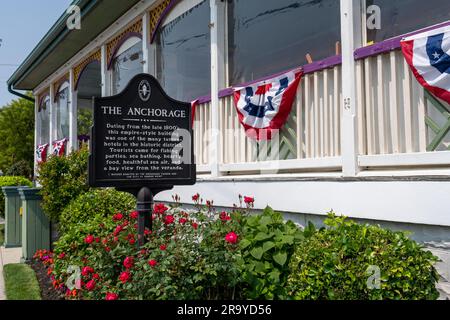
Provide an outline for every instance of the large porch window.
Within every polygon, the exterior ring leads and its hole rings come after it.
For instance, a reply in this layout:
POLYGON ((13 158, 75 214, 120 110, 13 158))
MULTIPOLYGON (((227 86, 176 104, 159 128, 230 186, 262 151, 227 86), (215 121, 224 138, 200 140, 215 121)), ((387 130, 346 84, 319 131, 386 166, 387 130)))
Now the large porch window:
POLYGON ((69 83, 67 82, 62 85, 57 94, 56 101, 56 136, 57 140, 61 140, 65 138, 69 138, 69 115, 70 117, 69 110, 69 83))
POLYGON ((143 72, 143 51, 142 40, 138 37, 132 37, 125 41, 117 53, 112 63, 112 84, 113 94, 117 94, 121 92, 132 78, 136 75, 143 72))
MULTIPOLYGON (((445 21, 450 20, 450 1, 446 0, 394 0, 366 0, 366 8, 371 9, 370 6, 378 6, 381 20, 380 29, 376 29, 373 25, 367 27, 367 43, 380 42, 387 39, 440 23, 445 21)), ((368 19, 370 19, 372 14, 379 14, 372 10, 368 10, 368 19)))
POLYGON ((167 19, 168 22, 160 29, 156 38, 157 56, 157 77, 166 92, 173 98, 184 101, 190 101, 200 96, 208 94, 210 90, 211 73, 210 66, 210 30, 208 26, 210 21, 210 12, 209 1, 203 1, 174 19, 167 19))
POLYGON ((43 99, 41 104, 39 108, 38 119, 39 124, 38 129, 39 127, 38 136, 38 144, 40 145, 44 145, 50 142, 50 135, 49 131, 50 123, 50 97, 48 96, 43 99))
POLYGON ((228 43, 229 85, 235 85, 256 79, 303 65, 308 61, 305 57, 308 53, 314 61, 336 55, 336 44, 340 39, 340 5, 339 0, 315 0, 305 1, 283 0, 272 1, 250 0, 235 0, 228 3, 228 43))

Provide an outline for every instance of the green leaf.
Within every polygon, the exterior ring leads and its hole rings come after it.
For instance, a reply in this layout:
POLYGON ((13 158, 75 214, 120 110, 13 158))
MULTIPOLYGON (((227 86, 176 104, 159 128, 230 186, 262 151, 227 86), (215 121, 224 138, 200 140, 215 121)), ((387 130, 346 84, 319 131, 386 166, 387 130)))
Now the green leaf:
POLYGON ((260 241, 266 240, 271 238, 275 235, 273 233, 269 234, 261 232, 260 232, 256 235, 255 240, 260 241))
POLYGON ((240 241, 240 248, 243 249, 244 249, 251 245, 251 241, 248 240, 248 239, 244 239, 240 241))
POLYGON ((263 249, 262 247, 258 247, 253 249, 252 249, 250 253, 251 253, 251 254, 255 259, 260 260, 262 257, 264 253, 263 249))
POLYGON ((285 252, 277 252, 273 257, 274 261, 280 265, 283 266, 286 264, 287 260, 287 253, 285 252))
POLYGON ((263 251, 264 253, 275 247, 275 244, 274 243, 269 241, 270 242, 265 242, 263 245, 263 251))

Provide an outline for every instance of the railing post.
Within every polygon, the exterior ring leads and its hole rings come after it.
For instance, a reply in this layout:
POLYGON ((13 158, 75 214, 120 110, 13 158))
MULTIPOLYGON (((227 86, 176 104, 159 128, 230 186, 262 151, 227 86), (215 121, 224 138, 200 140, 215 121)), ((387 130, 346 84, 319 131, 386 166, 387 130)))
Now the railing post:
POLYGON ((354 57, 354 50, 362 45, 362 21, 361 14, 362 12, 360 0, 340 0, 341 16, 341 30, 342 52, 342 80, 343 108, 341 136, 343 171, 343 176, 355 176, 359 173, 358 156, 357 104, 363 102, 357 100, 356 63, 354 57))
POLYGON ((225 68, 224 63, 225 59, 224 55, 225 49, 224 33, 225 3, 218 0, 210 0, 210 5, 211 19, 210 23, 211 39, 211 106, 212 110, 211 129, 210 154, 211 175, 217 177, 221 175, 220 169, 221 155, 221 136, 224 133, 220 131, 220 119, 219 115, 220 111, 219 104, 219 93, 220 89, 225 87, 225 79, 224 72, 225 68))

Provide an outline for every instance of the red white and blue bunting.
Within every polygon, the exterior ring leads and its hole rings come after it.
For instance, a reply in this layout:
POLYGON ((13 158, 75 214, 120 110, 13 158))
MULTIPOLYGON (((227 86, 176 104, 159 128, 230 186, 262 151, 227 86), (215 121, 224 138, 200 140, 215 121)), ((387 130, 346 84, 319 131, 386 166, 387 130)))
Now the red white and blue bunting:
POLYGON ((401 41, 401 45, 404 56, 413 73, 420 84, 436 96, 450 104, 450 26, 422 33, 406 38, 401 41))
POLYGON ((39 145, 36 151, 36 159, 38 164, 46 162, 47 158, 47 155, 49 144, 45 144, 43 145, 39 145))
POLYGON ((245 87, 235 88, 234 93, 235 106, 239 117, 240 122, 243 126, 248 137, 258 141, 271 140, 275 133, 277 132, 285 125, 292 110, 292 106, 295 99, 297 90, 303 74, 302 71, 292 71, 280 76, 245 87))
POLYGON ((66 147, 68 140, 69 139, 65 138, 64 139, 56 141, 53 142, 53 153, 51 153, 55 156, 60 156, 60 157, 65 155, 66 147))

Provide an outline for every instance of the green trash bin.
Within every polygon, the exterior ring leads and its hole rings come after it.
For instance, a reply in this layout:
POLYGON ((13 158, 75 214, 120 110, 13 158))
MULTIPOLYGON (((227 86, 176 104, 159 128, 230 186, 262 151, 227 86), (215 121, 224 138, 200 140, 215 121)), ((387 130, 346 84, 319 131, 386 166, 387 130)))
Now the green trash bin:
POLYGON ((19 191, 22 202, 23 209, 22 236, 22 259, 26 261, 31 260, 36 251, 45 249, 50 251, 51 237, 50 221, 44 213, 41 207, 42 197, 39 193, 40 189, 34 188, 21 188, 19 191))
POLYGON ((21 247, 22 243, 21 242, 22 236, 21 234, 22 230, 21 203, 21 199, 19 193, 19 188, 25 189, 29 187, 3 187, 2 191, 5 197, 5 248, 14 248, 21 247))

